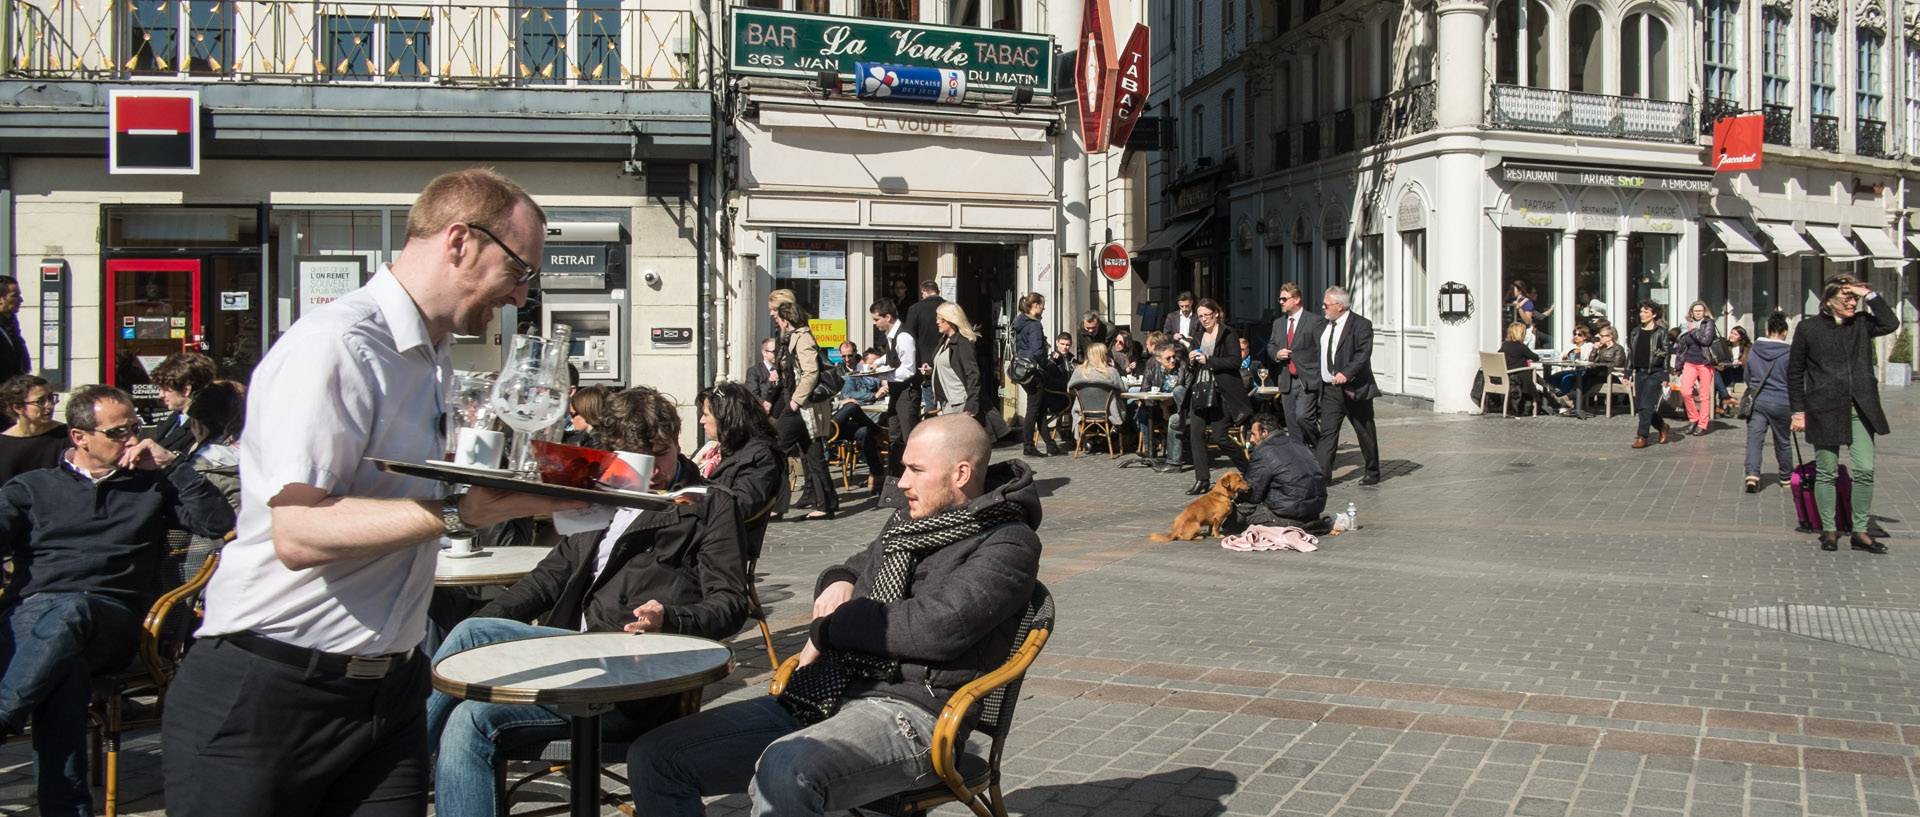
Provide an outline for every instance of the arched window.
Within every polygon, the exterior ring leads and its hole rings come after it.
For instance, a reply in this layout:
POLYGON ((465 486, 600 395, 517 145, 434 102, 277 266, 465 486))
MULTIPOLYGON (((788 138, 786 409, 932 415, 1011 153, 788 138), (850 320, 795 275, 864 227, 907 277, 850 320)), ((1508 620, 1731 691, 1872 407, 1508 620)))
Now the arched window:
POLYGON ((1738 24, 1739 0, 1704 0, 1705 20, 1704 45, 1704 94, 1708 99, 1735 100, 1739 95, 1738 44, 1739 36, 1738 24))
POLYGON ((1546 7, 1536 0, 1502 0, 1496 12, 1496 43, 1497 47, 1495 83, 1548 88, 1551 83, 1551 54, 1548 46, 1550 17, 1546 7))
POLYGON ((1626 15, 1621 31, 1620 68, 1621 74, 1620 93, 1625 96, 1665 100, 1673 98, 1670 80, 1671 45, 1666 24, 1652 14, 1642 12, 1626 15))
POLYGON ((1605 93, 1604 63, 1605 59, 1604 28, 1600 14, 1594 6, 1582 4, 1574 9, 1569 18, 1569 90, 1590 93, 1605 93))

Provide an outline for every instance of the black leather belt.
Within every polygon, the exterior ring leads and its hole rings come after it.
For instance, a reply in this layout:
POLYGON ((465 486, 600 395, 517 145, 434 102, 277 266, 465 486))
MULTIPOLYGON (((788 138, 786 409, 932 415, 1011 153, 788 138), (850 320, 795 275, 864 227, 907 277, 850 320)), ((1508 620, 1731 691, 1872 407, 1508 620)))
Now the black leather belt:
POLYGON ((304 670, 310 667, 323 673, 355 679, 373 680, 383 678, 412 655, 412 651, 391 653, 377 656, 352 656, 321 651, 289 644, 250 631, 214 637, 252 654, 279 663, 304 670))

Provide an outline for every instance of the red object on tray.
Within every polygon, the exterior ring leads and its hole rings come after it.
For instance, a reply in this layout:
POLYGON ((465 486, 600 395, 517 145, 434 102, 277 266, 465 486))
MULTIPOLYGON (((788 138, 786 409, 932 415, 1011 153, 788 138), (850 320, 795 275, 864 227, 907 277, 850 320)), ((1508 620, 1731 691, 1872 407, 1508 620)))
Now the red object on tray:
POLYGON ((530 444, 542 481, 551 484, 588 489, 609 465, 618 461, 612 452, 598 449, 534 440, 530 444))

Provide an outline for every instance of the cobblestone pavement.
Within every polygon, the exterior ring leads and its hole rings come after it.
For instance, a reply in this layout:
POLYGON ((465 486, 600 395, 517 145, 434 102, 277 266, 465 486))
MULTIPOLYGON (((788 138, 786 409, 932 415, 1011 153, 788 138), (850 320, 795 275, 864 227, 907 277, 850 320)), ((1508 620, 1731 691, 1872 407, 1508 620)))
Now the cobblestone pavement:
MULTIPOLYGON (((1631 417, 1589 420, 1439 416, 1381 405, 1381 435, 1387 480, 1374 489, 1356 486, 1358 451, 1342 450, 1330 508, 1359 505, 1362 529, 1324 541, 1317 554, 1225 552, 1216 542, 1149 543, 1184 503, 1188 478, 1120 468, 1104 455, 1037 461, 1045 505, 1043 578, 1057 595, 1059 627, 1028 682, 1005 766, 1011 811, 1024 815, 1338 815, 1352 817, 1455 815, 1920 815, 1920 696, 1912 687, 1920 630, 1915 490, 1920 464, 1908 436, 1920 421, 1920 389, 1886 394, 1896 434, 1879 446, 1877 513, 1894 553, 1818 552, 1810 535, 1795 532, 1783 488, 1769 482, 1758 496, 1740 493, 1745 430, 1724 422, 1710 435, 1634 452, 1631 417)), ((881 518, 852 494, 839 521, 778 522, 771 531, 760 584, 784 656, 798 646, 816 573, 872 538, 881 518)), ((161 813, 156 734, 131 739, 121 776, 133 813, 161 813)), ((19 743, 0 750, 0 813, 31 813, 31 757, 19 743)), ((735 640, 741 667, 715 697, 762 695, 768 667, 755 630, 735 640)), ((742 796, 715 800, 713 814, 744 813, 742 796)))

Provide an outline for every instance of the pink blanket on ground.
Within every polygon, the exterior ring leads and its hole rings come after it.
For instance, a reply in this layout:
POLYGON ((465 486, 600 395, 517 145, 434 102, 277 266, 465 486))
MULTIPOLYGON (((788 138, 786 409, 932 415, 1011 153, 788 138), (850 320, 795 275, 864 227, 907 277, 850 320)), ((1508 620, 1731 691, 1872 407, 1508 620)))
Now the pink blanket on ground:
POLYGON ((1243 533, 1222 538, 1222 547, 1229 550, 1248 552, 1255 551, 1286 550, 1309 552, 1317 550, 1318 539, 1298 527, 1284 527, 1255 525, 1247 528, 1243 533))

